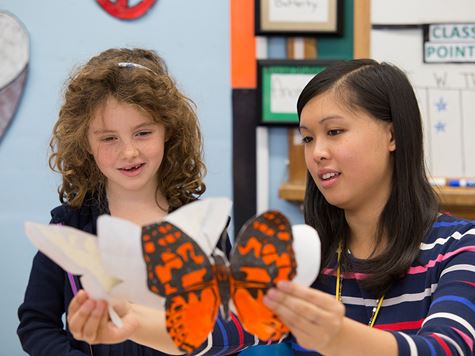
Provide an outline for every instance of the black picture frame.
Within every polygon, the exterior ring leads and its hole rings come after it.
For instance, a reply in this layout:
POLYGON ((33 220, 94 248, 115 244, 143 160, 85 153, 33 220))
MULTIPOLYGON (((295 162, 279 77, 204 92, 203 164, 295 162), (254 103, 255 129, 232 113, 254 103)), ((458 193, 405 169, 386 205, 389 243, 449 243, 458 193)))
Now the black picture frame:
POLYGON ((255 34, 266 36, 307 36, 311 35, 328 36, 341 36, 343 32, 343 0, 301 0, 297 1, 293 0, 255 0, 255 34))

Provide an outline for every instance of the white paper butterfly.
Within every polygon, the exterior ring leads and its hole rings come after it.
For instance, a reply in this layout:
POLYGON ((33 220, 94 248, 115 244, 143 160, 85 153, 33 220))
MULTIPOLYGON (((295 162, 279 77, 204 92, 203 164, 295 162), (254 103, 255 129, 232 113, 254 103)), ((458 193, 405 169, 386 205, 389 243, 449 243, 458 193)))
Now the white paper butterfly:
MULTIPOLYGON (((97 220, 97 237, 74 228, 61 225, 48 225, 25 222, 26 234, 37 248, 65 270, 80 277, 82 285, 92 298, 107 300, 111 305, 125 300, 157 309, 163 309, 163 299, 150 291, 147 285, 147 271, 143 256, 141 239, 142 227, 126 220, 102 214, 97 220)), ((207 255, 211 255, 226 225, 231 208, 231 201, 226 198, 210 198, 192 202, 167 215, 163 220, 171 223, 193 238, 207 255)), ((294 282, 309 286, 318 274, 320 262, 320 242, 314 229, 306 225, 295 225, 291 228, 295 239, 293 246, 298 263, 296 276, 294 282)), ((120 327, 121 321, 110 306, 109 311, 113 322, 120 327)))

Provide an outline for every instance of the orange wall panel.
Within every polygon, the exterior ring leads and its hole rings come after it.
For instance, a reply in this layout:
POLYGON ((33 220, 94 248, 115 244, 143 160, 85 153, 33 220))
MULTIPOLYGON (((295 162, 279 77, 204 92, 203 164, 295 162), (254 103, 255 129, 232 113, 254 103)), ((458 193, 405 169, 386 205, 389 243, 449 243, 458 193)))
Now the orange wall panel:
POLYGON ((256 47, 254 31, 254 0, 231 0, 231 17, 230 21, 231 25, 231 83, 233 89, 244 88, 256 88, 256 47))

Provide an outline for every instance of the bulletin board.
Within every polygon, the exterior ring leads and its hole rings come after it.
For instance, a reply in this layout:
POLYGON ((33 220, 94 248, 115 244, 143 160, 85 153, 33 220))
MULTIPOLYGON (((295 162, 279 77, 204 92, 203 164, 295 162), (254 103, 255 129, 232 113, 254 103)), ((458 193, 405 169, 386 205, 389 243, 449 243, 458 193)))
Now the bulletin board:
MULTIPOLYGON (((436 64, 423 62, 423 28, 418 26, 413 28, 373 28, 371 32, 371 55, 374 59, 393 63, 405 70, 415 89, 422 115, 424 127, 425 153, 425 159, 430 174, 434 177, 475 177, 475 161, 472 157, 475 153, 475 142, 473 138, 475 133, 475 63, 465 64, 444 63, 436 64)), ((475 22, 475 10, 472 14, 475 22)))

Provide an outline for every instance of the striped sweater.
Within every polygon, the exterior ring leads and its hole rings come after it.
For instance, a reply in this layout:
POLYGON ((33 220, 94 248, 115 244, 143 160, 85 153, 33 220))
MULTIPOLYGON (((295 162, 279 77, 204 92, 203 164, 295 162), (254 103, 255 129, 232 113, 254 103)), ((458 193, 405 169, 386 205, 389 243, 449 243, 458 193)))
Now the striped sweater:
MULTIPOLYGON (((444 215, 440 215, 424 242, 420 247, 420 253, 409 269, 407 275, 392 286, 386 294, 374 327, 395 334, 400 355, 472 355, 475 337, 475 225, 471 222, 444 215)), ((359 282, 365 275, 357 273, 343 273, 342 301, 346 308, 346 315, 350 318, 367 324, 378 298, 361 288, 359 282)), ((322 271, 327 278, 319 279, 314 287, 335 295, 335 265, 322 271)), ((295 354, 310 355, 293 342, 295 354)))
MULTIPOLYGON (((400 355, 473 355, 475 334, 475 223, 444 215, 440 215, 425 240, 421 245, 419 255, 410 268, 407 275, 392 286, 386 294, 374 327, 391 332, 396 338, 400 355)), ((262 344, 259 340, 245 332, 237 319, 233 319, 227 323, 219 319, 212 334, 196 354, 230 354, 251 345, 262 344)), ((362 273, 343 273, 342 302, 346 305, 346 316, 367 325, 377 298, 360 287, 359 281, 365 277, 362 273)), ((334 295, 336 282, 335 264, 323 270, 322 277, 314 283, 313 287, 334 295)), ((282 341, 289 343, 296 355, 304 355, 319 354, 302 349, 291 336, 282 341)))

